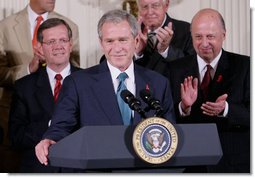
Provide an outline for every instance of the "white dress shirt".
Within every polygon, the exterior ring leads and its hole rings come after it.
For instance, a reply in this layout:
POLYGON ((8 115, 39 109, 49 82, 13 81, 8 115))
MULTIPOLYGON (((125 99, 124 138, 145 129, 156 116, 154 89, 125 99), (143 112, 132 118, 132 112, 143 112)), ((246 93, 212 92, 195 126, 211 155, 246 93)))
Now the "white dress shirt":
POLYGON ((67 76, 71 74, 71 68, 70 63, 59 73, 57 73, 51 69, 47 66, 46 65, 46 69, 49 79, 52 92, 54 95, 54 89, 56 82, 55 75, 57 74, 61 74, 62 78, 61 83, 63 83, 63 81, 67 76))
MULTIPOLYGON (((199 71, 199 77, 200 83, 201 83, 207 69, 207 67, 208 63, 207 63, 198 55, 197 54, 197 59, 199 71)), ((222 50, 221 50, 217 57, 212 61, 209 65, 212 67, 210 71, 211 77, 213 80, 218 64, 219 60, 222 54, 222 50)), ((178 105, 179 111, 181 116, 186 116, 190 115, 191 109, 186 112, 188 113, 184 113, 181 107, 181 103, 180 101, 179 106, 178 105)), ((225 111, 224 109, 223 115, 218 115, 218 117, 226 117, 228 113, 229 108, 228 103, 226 100, 225 111)))
MULTIPOLYGON (((33 39, 34 30, 36 26, 37 22, 37 20, 36 20, 39 15, 39 14, 35 13, 31 8, 29 4, 27 8, 29 20, 30 25, 31 39, 33 39)), ((42 20, 43 23, 46 19, 47 21, 48 13, 48 12, 43 13, 45 14, 40 14, 40 16, 44 17, 43 18, 43 22, 42 20)))
MULTIPOLYGON (((128 68, 124 71, 128 76, 129 77, 125 80, 125 84, 127 88, 134 96, 136 95, 135 90, 136 87, 135 82, 134 69, 134 65, 133 60, 132 62, 128 68)), ((113 84, 115 93, 117 93, 117 89, 119 84, 119 80, 117 78, 122 71, 121 71, 117 68, 113 66, 107 61, 107 64, 109 68, 113 84)), ((132 117, 134 117, 134 112, 132 109, 132 117)))

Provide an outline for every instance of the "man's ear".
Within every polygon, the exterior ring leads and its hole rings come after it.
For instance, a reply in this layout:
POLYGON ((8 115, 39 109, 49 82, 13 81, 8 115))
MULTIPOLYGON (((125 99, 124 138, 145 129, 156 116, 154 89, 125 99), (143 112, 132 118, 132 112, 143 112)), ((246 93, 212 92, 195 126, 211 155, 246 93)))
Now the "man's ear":
POLYGON ((170 0, 165 0, 165 8, 166 6, 168 10, 170 4, 170 0))
POLYGON ((104 51, 103 45, 102 42, 102 38, 97 39, 99 40, 99 43, 102 51, 104 51))
POLYGON ((72 52, 73 48, 73 39, 70 39, 70 54, 72 52))
POLYGON ((38 42, 37 41, 36 48, 40 53, 44 55, 44 53, 42 47, 42 43, 38 42))
POLYGON ((139 44, 139 36, 138 34, 135 38, 135 46, 136 48, 139 44))

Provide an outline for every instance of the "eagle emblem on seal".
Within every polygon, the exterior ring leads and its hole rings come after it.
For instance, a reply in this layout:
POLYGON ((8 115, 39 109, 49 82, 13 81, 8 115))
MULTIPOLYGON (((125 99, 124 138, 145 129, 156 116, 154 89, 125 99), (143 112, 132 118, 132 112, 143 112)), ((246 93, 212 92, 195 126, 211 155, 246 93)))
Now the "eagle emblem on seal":
POLYGON ((162 133, 162 131, 158 129, 153 129, 149 131, 146 135, 146 140, 145 144, 147 149, 153 151, 155 153, 157 153, 163 150, 164 146, 166 145, 166 141, 164 141, 164 133, 162 133))

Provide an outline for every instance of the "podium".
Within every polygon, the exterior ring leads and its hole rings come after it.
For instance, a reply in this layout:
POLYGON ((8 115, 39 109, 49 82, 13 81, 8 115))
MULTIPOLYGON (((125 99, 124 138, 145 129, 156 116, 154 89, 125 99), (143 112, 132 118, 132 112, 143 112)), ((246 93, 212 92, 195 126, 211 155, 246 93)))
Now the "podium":
POLYGON ((49 164, 53 166, 61 167, 85 169, 91 170, 104 169, 121 169, 166 168, 177 168, 190 166, 209 165, 214 165, 218 163, 222 156, 222 151, 216 125, 214 124, 176 124, 174 126, 178 135, 178 144, 177 149, 172 158, 163 164, 153 165, 142 160, 135 154, 132 144, 132 137, 135 126, 85 126, 51 146, 49 150, 49 164))

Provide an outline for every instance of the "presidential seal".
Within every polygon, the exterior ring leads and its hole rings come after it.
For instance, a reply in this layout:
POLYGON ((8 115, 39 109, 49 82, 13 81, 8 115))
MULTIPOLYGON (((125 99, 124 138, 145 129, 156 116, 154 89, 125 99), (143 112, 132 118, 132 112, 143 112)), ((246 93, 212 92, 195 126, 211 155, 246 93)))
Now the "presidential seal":
POLYGON ((167 161, 172 157, 176 150, 178 142, 178 138, 176 130, 172 124, 168 121, 162 118, 156 117, 152 117, 146 119, 137 125, 137 126, 134 131, 133 136, 133 146, 136 153, 141 159, 149 163, 154 164, 159 164, 163 163, 167 161))

